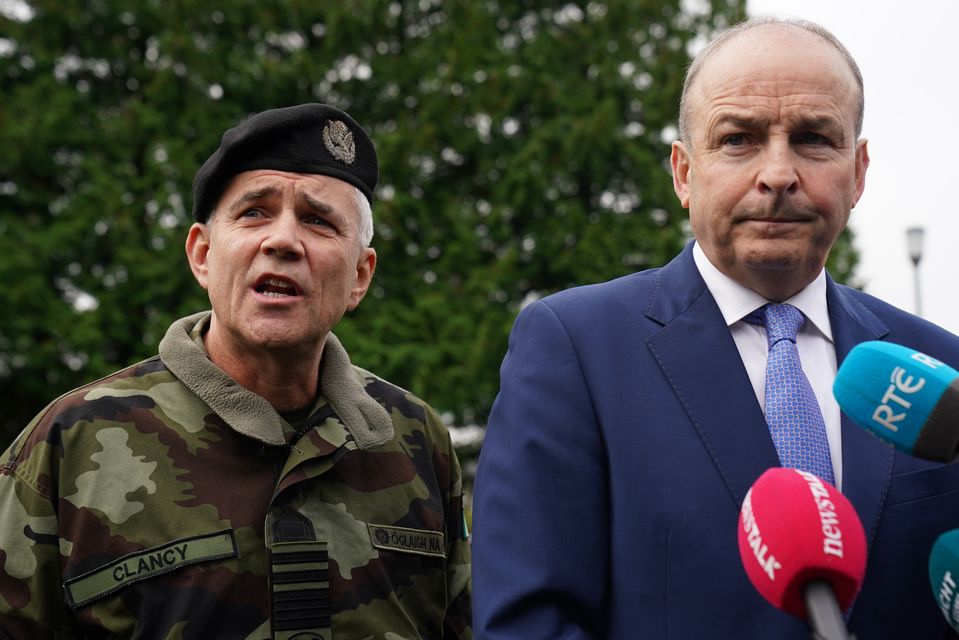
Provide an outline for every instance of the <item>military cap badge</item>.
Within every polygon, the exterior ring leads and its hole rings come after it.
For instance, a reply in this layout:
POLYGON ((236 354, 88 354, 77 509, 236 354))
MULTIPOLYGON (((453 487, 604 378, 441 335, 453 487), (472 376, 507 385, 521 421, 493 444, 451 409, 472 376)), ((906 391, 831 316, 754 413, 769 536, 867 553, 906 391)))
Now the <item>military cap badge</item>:
POLYGON ((338 120, 329 120, 323 130, 323 139, 325 147, 332 157, 341 162, 347 165, 352 165, 355 159, 355 147, 352 133, 348 126, 342 121, 338 120))

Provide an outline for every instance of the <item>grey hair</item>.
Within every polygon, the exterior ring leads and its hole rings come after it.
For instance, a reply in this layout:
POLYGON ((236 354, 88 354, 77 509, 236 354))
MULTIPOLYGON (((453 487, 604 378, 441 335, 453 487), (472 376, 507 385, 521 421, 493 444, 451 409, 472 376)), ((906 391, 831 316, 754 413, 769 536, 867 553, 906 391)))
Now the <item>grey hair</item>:
POLYGON ((864 87, 862 74, 854 58, 845 46, 829 31, 817 23, 797 18, 781 18, 773 16, 761 16, 743 21, 722 31, 703 48, 694 58, 687 69, 681 93, 679 121, 679 137, 686 146, 691 146, 690 131, 691 108, 689 94, 695 80, 707 60, 724 47, 729 42, 748 31, 762 26, 776 26, 809 32, 817 36, 835 49, 842 55, 854 77, 858 90, 856 122, 856 137, 861 136, 864 114, 864 87))
POLYGON ((354 186, 353 189, 353 194, 358 216, 358 224, 357 228, 361 246, 366 247, 370 246, 374 233, 374 229, 371 204, 361 190, 354 186))

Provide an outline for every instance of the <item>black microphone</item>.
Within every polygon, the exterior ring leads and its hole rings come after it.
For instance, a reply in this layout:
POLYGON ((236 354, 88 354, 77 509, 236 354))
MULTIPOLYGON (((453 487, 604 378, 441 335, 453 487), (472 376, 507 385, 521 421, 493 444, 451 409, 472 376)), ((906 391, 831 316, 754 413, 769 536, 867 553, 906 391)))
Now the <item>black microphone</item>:
POLYGON ((933 357, 900 345, 878 341, 858 343, 850 352, 839 368, 833 387, 833 393, 842 410, 858 424, 905 453, 932 461, 951 462, 959 458, 959 372, 933 357))

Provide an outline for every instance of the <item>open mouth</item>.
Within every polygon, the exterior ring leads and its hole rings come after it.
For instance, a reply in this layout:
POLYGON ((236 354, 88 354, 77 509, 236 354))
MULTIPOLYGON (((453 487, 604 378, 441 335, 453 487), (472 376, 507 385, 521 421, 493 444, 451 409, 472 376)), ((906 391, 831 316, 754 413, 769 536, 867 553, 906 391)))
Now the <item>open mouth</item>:
POLYGON ((271 277, 263 280, 254 287, 255 291, 265 296, 278 298, 285 297, 298 296, 299 293, 294 285, 282 279, 271 277))

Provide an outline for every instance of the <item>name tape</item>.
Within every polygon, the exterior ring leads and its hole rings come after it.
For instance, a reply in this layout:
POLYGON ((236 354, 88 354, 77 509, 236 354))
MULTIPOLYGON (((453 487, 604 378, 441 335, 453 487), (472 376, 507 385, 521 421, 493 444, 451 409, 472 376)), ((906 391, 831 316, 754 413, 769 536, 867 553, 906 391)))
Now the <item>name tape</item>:
POLYGON ((71 608, 76 609, 133 583, 164 574, 185 566, 225 558, 233 558, 239 555, 234 533, 230 529, 222 531, 185 538, 166 543, 160 546, 129 554, 96 569, 66 581, 64 587, 71 608))

